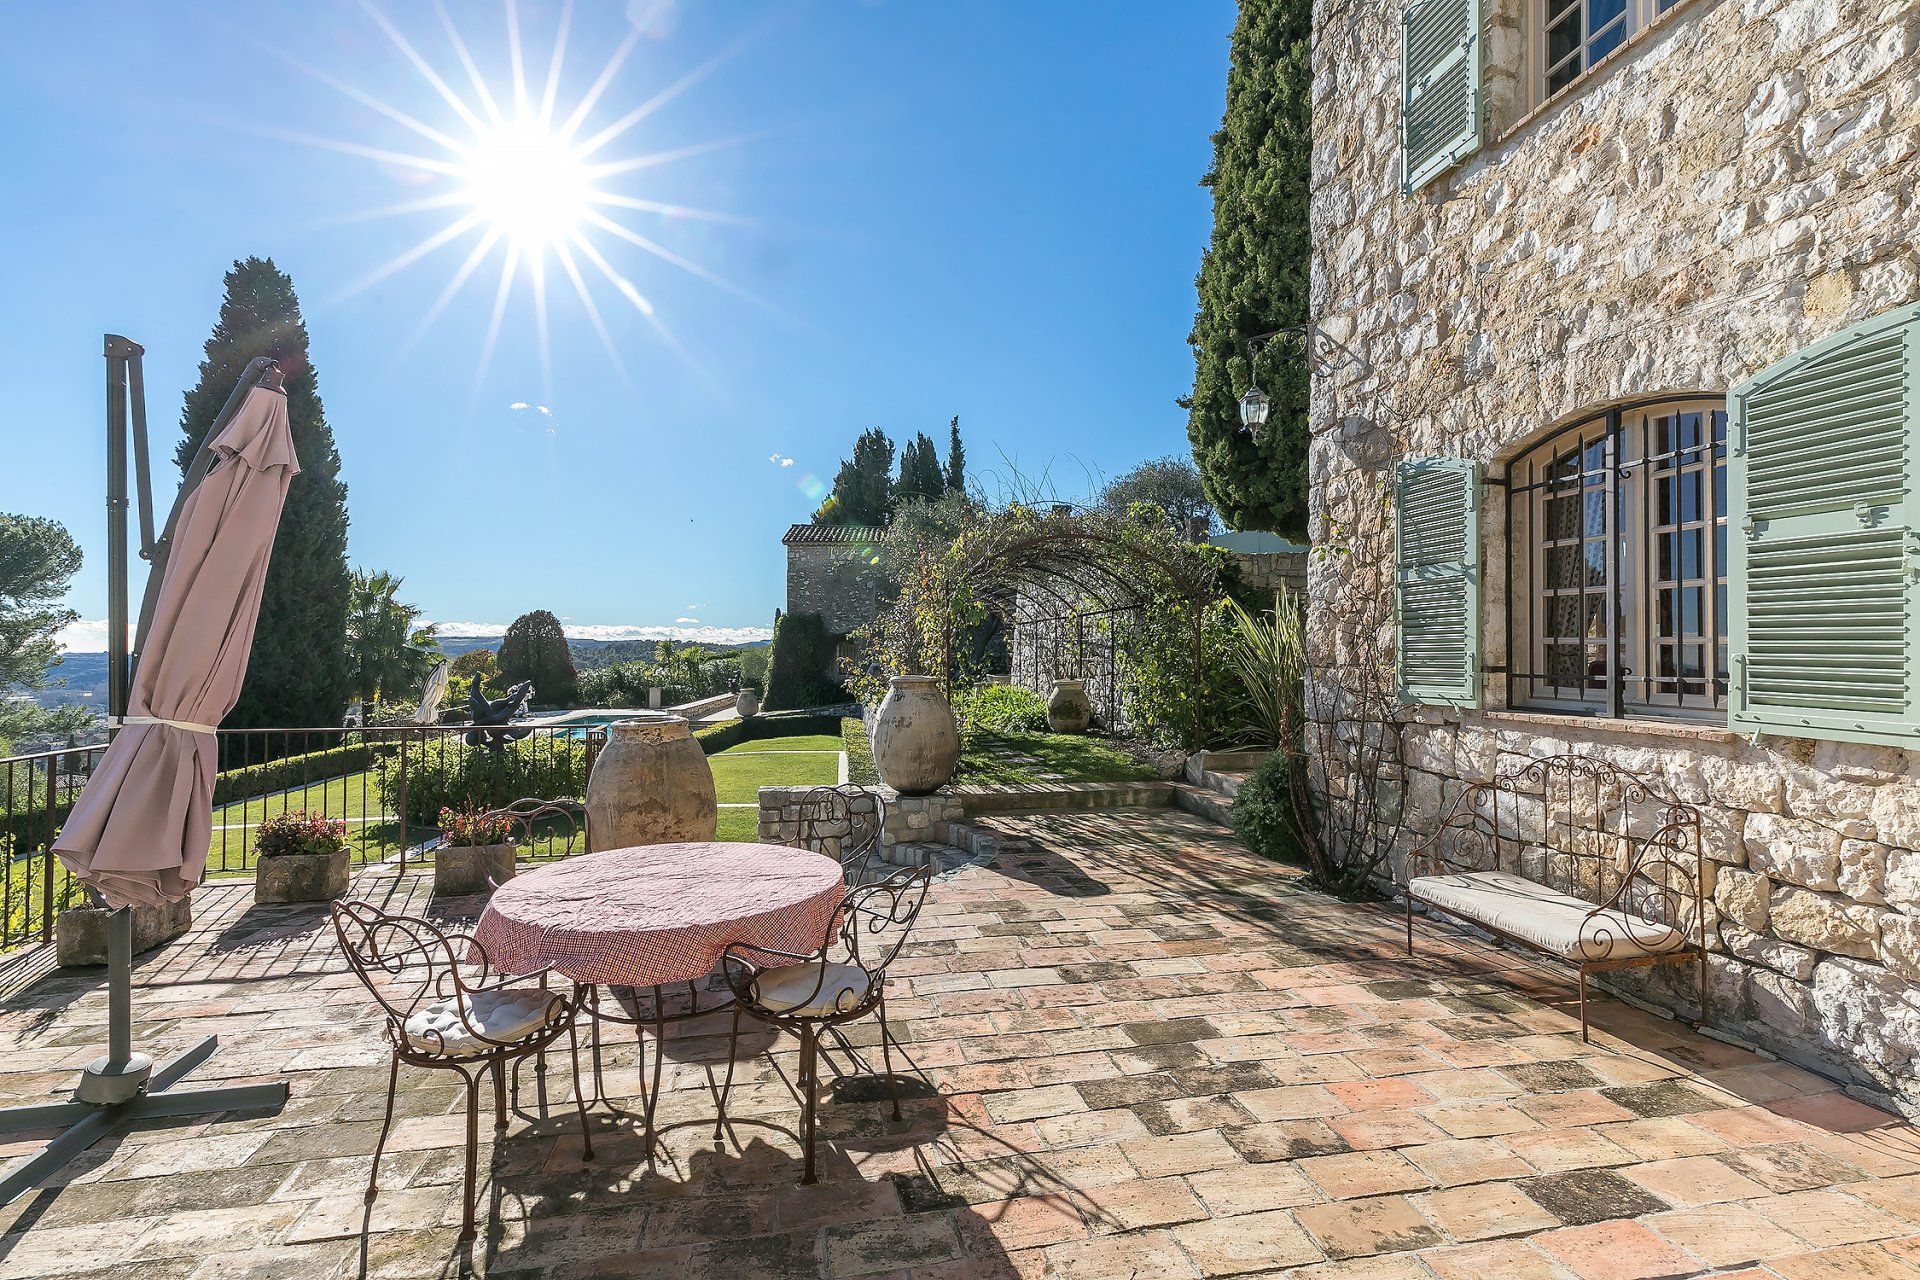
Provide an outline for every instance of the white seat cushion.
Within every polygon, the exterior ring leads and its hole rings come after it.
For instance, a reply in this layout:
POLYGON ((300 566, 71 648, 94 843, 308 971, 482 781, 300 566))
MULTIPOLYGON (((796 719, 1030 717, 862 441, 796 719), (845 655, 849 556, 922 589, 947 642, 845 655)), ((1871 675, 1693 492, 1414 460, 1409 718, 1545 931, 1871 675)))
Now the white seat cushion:
POLYGON ((850 1010, 862 1004, 870 993, 871 983, 866 972, 855 965, 827 962, 823 980, 820 961, 770 968, 757 977, 753 990, 755 1001, 776 1014, 804 1017, 819 1017, 850 1010))
POLYGON ((1416 898, 1449 913, 1488 926, 1570 960, 1581 962, 1669 953, 1687 945, 1683 931, 1612 909, 1596 913, 1593 904, 1506 872, 1475 872, 1413 878, 1407 889, 1416 898))
POLYGON ((453 1056, 483 1052, 501 1047, 497 1042, 521 1042, 543 1027, 565 1020, 566 1000, 559 992, 534 989, 487 990, 466 996, 466 1017, 463 1022, 454 998, 439 1000, 418 1010, 409 1017, 403 1027, 409 1043, 423 1052, 453 1056))

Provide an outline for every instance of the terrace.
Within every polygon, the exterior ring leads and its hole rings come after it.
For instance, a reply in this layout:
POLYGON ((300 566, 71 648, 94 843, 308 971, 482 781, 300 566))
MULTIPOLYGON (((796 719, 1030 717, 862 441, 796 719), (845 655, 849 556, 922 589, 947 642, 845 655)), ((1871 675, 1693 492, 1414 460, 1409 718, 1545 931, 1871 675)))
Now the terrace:
MULTIPOLYGON (((670 1041, 661 1119, 674 1124, 651 1160, 631 1124, 594 1112, 596 1160, 584 1165, 563 1071, 548 1073, 544 1105, 525 1075, 510 1128, 482 1151, 481 1233, 470 1247, 457 1241, 463 1134, 460 1089, 439 1074, 406 1069, 377 1201, 361 1200, 384 1095, 387 1056, 374 1008, 339 956, 321 907, 256 907, 245 879, 204 886, 193 931, 138 964, 136 1041, 164 1053, 216 1032, 224 1045, 196 1077, 290 1080, 292 1098, 278 1114, 142 1124, 113 1134, 0 1217, 0 1277, 647 1276, 1159 1277, 1279 1272, 1328 1277, 1649 1277, 1714 1273, 1806 1279, 1920 1275, 1920 1133, 1810 1075, 1609 999, 1595 1002, 1593 1043, 1582 1045, 1565 972, 1455 932, 1427 929, 1411 962, 1395 911, 1331 899, 1202 820, 1169 809, 987 818, 999 856, 939 880, 894 976, 889 1014, 909 1061, 905 1120, 893 1123, 866 1065, 831 1051, 817 1186, 799 1186, 792 1039, 748 1035, 722 1141, 713 1141, 710 1073, 726 1055, 723 1020, 684 1024, 670 1041)), ((96 1051, 105 999, 97 971, 52 971, 30 951, 11 961, 1 1027, 0 1092, 7 1101, 45 1098, 96 1051)), ((422 868, 388 863, 360 868, 354 892, 396 909, 470 920, 478 900, 430 900, 422 868)), ((620 1101, 638 1092, 629 1043, 606 1057, 606 1089, 620 1101)), ((854 1046, 873 1044, 872 1023, 855 1023, 854 1046)))

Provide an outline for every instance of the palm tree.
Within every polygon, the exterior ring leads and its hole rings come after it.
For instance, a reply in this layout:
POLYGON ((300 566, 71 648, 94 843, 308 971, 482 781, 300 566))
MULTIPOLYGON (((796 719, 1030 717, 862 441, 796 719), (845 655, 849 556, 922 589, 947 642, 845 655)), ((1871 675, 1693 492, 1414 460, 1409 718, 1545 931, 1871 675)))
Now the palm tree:
POLYGON ((441 657, 435 625, 419 626, 421 610, 396 598, 404 580, 389 573, 359 570, 354 572, 350 589, 347 643, 356 696, 370 703, 405 694, 418 687, 441 657))

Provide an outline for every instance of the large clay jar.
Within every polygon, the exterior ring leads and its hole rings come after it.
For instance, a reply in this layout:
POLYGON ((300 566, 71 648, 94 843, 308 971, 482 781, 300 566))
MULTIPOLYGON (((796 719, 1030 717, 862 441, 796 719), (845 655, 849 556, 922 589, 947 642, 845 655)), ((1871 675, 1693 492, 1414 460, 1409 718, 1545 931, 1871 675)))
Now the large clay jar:
POLYGON ((882 783, 903 794, 928 794, 949 782, 959 761, 959 736, 952 712, 935 676, 893 676, 888 693, 879 710, 871 737, 875 767, 882 783))
POLYGON ((760 710, 760 700, 758 692, 750 686, 743 686, 735 697, 735 713, 743 719, 755 716, 760 710))
POLYGON ((1092 707, 1082 680, 1068 679, 1055 679, 1047 705, 1048 725, 1052 732, 1060 734, 1080 734, 1088 730, 1092 717, 1092 707))
POLYGON ((713 841, 717 832, 716 788, 706 757, 682 716, 649 716, 616 722, 609 727, 608 740, 595 759, 586 794, 589 842, 594 851, 680 841, 713 841))

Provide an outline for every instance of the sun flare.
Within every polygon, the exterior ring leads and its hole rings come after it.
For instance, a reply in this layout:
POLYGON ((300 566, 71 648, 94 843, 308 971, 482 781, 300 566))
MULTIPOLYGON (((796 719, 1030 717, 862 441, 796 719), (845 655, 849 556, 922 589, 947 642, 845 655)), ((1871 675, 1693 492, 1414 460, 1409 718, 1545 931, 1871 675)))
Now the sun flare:
POLYGON ((642 188, 656 169, 750 141, 751 134, 647 151, 623 149, 631 131, 715 71, 741 47, 739 43, 664 84, 654 86, 650 96, 603 123, 595 123, 646 28, 635 24, 576 97, 563 92, 563 72, 575 3, 563 3, 547 52, 544 82, 528 74, 529 53, 515 2, 506 1, 506 65, 488 73, 446 7, 435 3, 445 47, 432 59, 372 0, 360 0, 363 10, 449 114, 435 124, 277 50, 291 66, 412 134, 414 150, 261 128, 270 136, 375 162, 390 171, 409 175, 409 198, 355 217, 452 218, 346 287, 333 300, 349 298, 431 257, 466 249, 414 331, 394 352, 401 360, 493 259, 499 262, 474 381, 476 398, 501 336, 504 315, 515 296, 531 301, 545 396, 552 396, 550 285, 564 280, 622 380, 638 396, 601 301, 632 309, 677 357, 700 370, 651 299, 644 272, 609 259, 621 245, 766 309, 766 302, 669 245, 687 222, 744 225, 749 219, 658 199, 642 188), (466 92, 453 86, 464 75, 466 92))
POLYGON ((500 127, 483 136, 460 165, 465 197, 486 226, 523 251, 537 251, 562 245, 580 230, 597 196, 585 158, 566 139, 534 122, 500 127))

